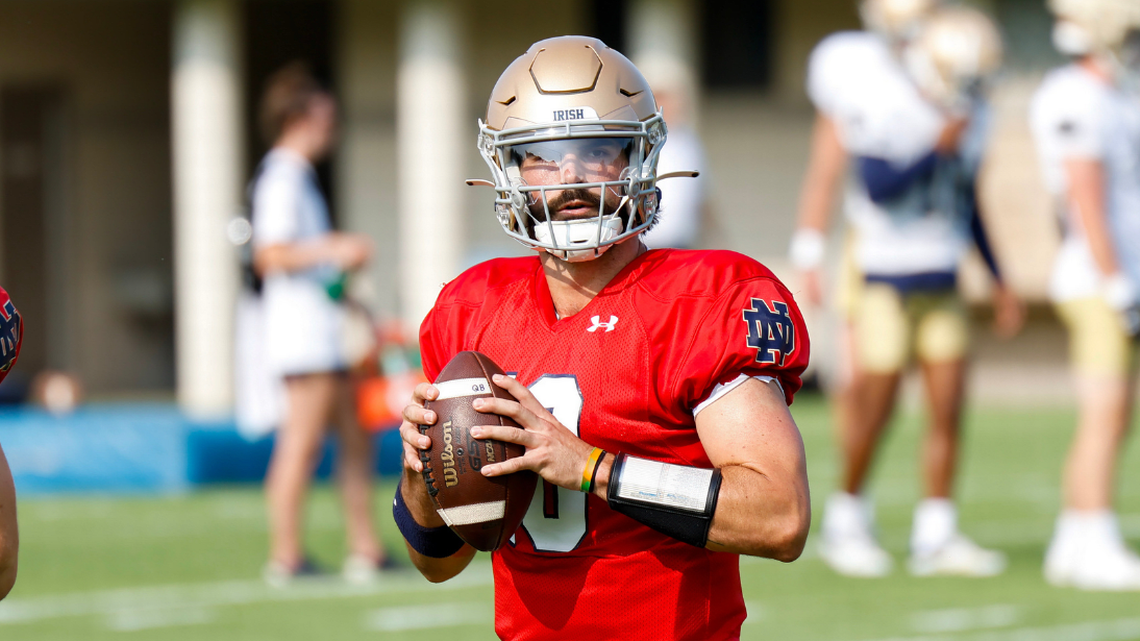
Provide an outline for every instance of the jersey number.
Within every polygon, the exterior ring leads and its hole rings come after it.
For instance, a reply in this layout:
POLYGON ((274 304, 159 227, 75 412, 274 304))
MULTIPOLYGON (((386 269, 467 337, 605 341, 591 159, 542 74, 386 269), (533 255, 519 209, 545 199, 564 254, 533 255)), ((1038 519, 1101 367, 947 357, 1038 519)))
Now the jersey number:
MULTIPOLYGON (((533 498, 522 524, 538 551, 549 552, 569 552, 580 544, 586 533, 586 494, 562 488, 540 480, 540 485, 533 498)), ((575 376, 546 374, 537 379, 529 388, 539 402, 551 412, 557 420, 578 436, 579 422, 584 400, 575 376)))

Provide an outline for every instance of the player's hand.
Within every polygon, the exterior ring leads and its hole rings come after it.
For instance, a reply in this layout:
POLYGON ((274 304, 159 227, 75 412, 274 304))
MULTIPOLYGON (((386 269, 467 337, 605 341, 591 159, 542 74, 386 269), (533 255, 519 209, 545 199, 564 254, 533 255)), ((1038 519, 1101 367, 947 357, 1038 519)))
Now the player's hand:
POLYGON ((819 269, 799 270, 799 280, 802 291, 806 299, 812 306, 819 307, 823 305, 823 298, 822 277, 819 269))
POLYGON ((957 117, 948 120, 941 133, 935 147, 935 151, 941 155, 949 155, 957 152, 962 134, 969 124, 968 118, 957 117))
POLYGON ((993 331, 1001 338, 1011 338, 1017 335, 1024 326, 1026 319, 1026 308, 1025 304, 1012 289, 1005 285, 999 283, 994 286, 993 296, 994 316, 993 331))
POLYGON ((360 234, 334 233, 329 240, 331 244, 332 262, 340 269, 348 271, 354 271, 364 266, 370 258, 373 252, 372 242, 365 236, 360 234))
POLYGON ((1116 273, 1106 278, 1103 287, 1103 293, 1104 299, 1118 314, 1125 332, 1132 337, 1140 336, 1140 293, 1128 277, 1121 273, 1116 273))
POLYGON ((404 452, 404 465, 406 469, 421 474, 424 466, 420 460, 420 450, 428 450, 431 446, 431 441, 429 437, 421 433, 419 427, 434 424, 437 419, 436 412, 425 409, 424 402, 438 398, 439 390, 433 385, 425 382, 417 385, 413 392, 411 402, 404 407, 402 414, 403 420, 399 429, 404 452))
POLYGON ((519 444, 527 448, 524 456, 510 459, 501 463, 483 466, 481 470, 486 476, 499 476, 525 469, 534 471, 549 483, 572 490, 580 489, 583 469, 593 447, 580 439, 558 421, 533 395, 528 388, 513 378, 495 374, 493 382, 513 395, 518 401, 495 398, 479 398, 472 402, 477 411, 496 414, 514 419, 524 430, 511 426, 479 426, 471 428, 471 435, 480 439, 491 439, 519 444))

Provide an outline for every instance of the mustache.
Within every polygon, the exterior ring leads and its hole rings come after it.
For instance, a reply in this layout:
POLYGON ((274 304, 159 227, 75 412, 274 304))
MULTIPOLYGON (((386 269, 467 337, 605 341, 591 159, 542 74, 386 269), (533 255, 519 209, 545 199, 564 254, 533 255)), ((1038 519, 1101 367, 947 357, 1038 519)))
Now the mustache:
POLYGON ((548 202, 548 206, 552 212, 557 211, 563 208, 569 203, 575 201, 579 201, 591 207, 596 208, 601 204, 600 196, 585 189, 569 189, 564 191, 555 198, 548 202))

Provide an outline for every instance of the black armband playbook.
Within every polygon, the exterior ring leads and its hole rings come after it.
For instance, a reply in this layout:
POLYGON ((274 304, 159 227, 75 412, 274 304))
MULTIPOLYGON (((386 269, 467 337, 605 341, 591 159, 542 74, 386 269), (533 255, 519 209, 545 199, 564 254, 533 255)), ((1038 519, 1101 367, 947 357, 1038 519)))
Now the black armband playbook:
POLYGON ((665 463, 634 457, 619 452, 612 464, 607 492, 607 501, 611 508, 657 531, 686 543, 704 548, 708 540, 708 534, 717 503, 722 476, 720 469, 706 469, 665 463))

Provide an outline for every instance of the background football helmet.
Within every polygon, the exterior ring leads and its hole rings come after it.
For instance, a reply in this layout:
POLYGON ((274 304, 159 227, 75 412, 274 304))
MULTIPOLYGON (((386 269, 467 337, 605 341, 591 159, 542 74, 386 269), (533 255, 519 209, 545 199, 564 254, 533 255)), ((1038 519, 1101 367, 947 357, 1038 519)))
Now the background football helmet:
POLYGON ((1132 74, 1140 73, 1140 3, 1136 0, 1049 0, 1049 7, 1057 18, 1053 34, 1054 44, 1061 53, 1076 56, 1093 54, 1103 56, 1132 74))
POLYGON ((509 236, 530 247, 544 249, 567 261, 591 260, 615 243, 648 229, 657 213, 656 167, 660 150, 666 139, 666 127, 646 79, 626 57, 593 37, 563 36, 537 42, 505 69, 491 93, 485 121, 480 121, 478 149, 491 170, 497 195, 495 203, 497 219, 509 236), (589 145, 600 153, 618 145, 629 161, 618 177, 574 184, 576 189, 601 190, 603 196, 596 216, 580 220, 552 221, 547 192, 567 189, 565 185, 528 185, 519 168, 523 156, 536 155, 555 163, 574 146, 589 145), (605 194, 621 199, 617 207, 607 206, 605 194))
POLYGON ((892 41, 906 41, 915 35, 923 19, 940 4, 940 0, 862 0, 859 8, 862 19, 867 28, 880 34, 892 41))
POLYGON ((944 7, 930 15, 913 41, 908 45, 904 57, 908 72, 925 95, 945 109, 959 112, 968 109, 970 103, 980 92, 986 80, 999 69, 1002 58, 1002 46, 1001 37, 993 21, 982 12, 965 6, 944 7))

